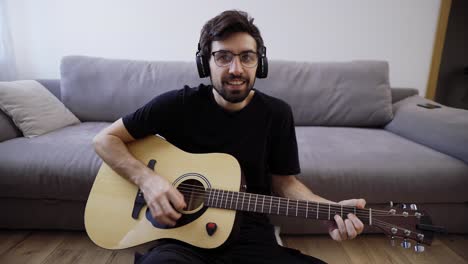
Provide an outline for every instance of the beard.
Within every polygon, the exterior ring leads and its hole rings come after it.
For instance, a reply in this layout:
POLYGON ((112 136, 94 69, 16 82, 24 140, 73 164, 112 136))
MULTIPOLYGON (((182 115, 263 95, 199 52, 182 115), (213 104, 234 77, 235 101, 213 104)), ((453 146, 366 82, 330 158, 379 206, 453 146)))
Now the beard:
POLYGON ((230 75, 222 79, 220 83, 215 84, 210 75, 211 82, 214 88, 221 97, 228 102, 233 103, 239 103, 245 100, 248 96, 254 85, 254 82, 251 83, 248 77, 237 76, 230 74, 230 75), (246 89, 230 89, 226 87, 230 81, 235 81, 233 80, 242 81, 245 83, 241 85, 246 87, 246 89))

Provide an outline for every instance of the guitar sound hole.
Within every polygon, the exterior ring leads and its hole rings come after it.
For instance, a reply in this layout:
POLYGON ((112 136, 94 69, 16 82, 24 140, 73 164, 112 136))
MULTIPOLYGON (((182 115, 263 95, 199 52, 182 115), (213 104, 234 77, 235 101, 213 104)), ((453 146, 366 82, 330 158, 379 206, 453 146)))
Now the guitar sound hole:
POLYGON ((195 179, 189 179, 181 182, 176 188, 183 194, 187 207, 182 211, 186 213, 191 213, 196 210, 200 209, 203 205, 206 193, 204 185, 199 181, 195 179))

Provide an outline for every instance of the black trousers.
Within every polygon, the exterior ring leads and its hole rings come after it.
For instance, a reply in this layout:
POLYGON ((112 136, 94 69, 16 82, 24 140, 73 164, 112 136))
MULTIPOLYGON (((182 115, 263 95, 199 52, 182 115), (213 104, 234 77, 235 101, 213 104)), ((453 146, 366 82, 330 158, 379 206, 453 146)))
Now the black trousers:
POLYGON ((286 263, 290 264, 303 263, 326 263, 318 259, 304 254, 299 251, 294 249, 283 247, 278 245, 274 235, 274 228, 270 225, 265 225, 261 226, 255 226, 243 227, 240 232, 238 237, 225 246, 215 249, 201 249, 182 242, 171 240, 167 240, 160 242, 147 253, 135 257, 135 264, 181 263, 194 264, 217 263, 286 263))

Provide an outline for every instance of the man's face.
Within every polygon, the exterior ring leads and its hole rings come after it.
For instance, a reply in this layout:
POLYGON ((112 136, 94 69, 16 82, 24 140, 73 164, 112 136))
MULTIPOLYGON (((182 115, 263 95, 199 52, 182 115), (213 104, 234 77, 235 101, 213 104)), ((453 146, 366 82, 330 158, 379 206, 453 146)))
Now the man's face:
MULTIPOLYGON (((231 64, 223 67, 218 66, 215 62, 214 56, 211 56, 209 63, 211 74, 210 78, 213 86, 219 95, 225 100, 231 103, 238 103, 243 101, 248 95, 254 85, 257 66, 253 67, 246 67, 242 64, 239 56, 234 56, 233 60, 231 64)), ((233 34, 226 39, 221 41, 212 41, 212 52, 221 51, 219 50, 229 51, 235 54, 239 54, 246 51, 256 52, 257 50, 255 39, 247 33, 243 32, 239 32, 233 34)))

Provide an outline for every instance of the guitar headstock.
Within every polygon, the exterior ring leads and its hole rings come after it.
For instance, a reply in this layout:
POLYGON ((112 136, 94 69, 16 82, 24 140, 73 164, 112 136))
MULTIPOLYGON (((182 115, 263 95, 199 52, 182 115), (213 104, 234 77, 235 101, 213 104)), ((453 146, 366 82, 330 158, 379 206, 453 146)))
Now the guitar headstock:
POLYGON ((386 210, 373 210, 372 213, 371 225, 379 228, 392 239, 392 245, 396 238, 402 239, 401 246, 404 248, 410 248, 412 245, 411 241, 415 242, 414 249, 417 252, 424 252, 424 245, 431 245, 432 243, 435 231, 442 231, 443 228, 432 226, 432 221, 429 215, 424 211, 419 210, 418 206, 414 204, 401 204, 396 206, 390 201, 390 207, 386 208, 386 210))

